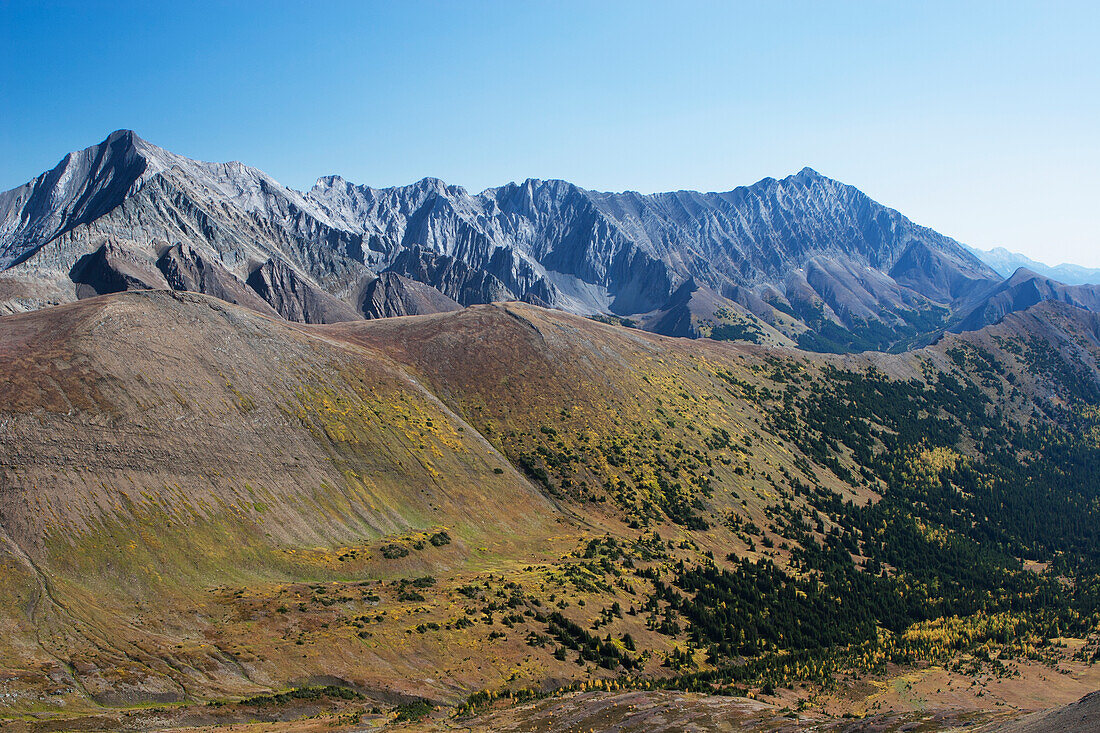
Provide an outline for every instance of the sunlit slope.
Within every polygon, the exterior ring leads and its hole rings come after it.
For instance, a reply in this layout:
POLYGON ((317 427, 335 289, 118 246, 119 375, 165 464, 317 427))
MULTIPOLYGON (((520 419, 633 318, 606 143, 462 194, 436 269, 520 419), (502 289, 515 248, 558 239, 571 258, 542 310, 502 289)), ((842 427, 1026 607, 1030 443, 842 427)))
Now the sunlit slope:
POLYGON ((790 349, 668 338, 519 303, 477 306, 446 314, 320 326, 289 325, 197 294, 127 293, 0 320, 0 369, 11 388, 0 397, 0 523, 2 662, 23 685, 6 710, 217 698, 313 682, 340 682, 387 702, 420 695, 444 703, 484 701, 505 690, 623 684, 744 693, 862 713, 877 703, 831 689, 834 680, 888 675, 921 661, 968 680, 1001 659, 1043 660, 1057 648, 1084 659, 1096 649, 1098 513, 1100 316, 1059 304, 1043 304, 991 327, 906 354, 818 355, 790 349), (1069 648, 1048 641, 1075 637, 1069 648))
MULTIPOLYGON (((613 591, 622 607, 645 597, 647 645, 665 660, 657 676, 690 669, 677 684, 728 684, 740 680, 829 682, 841 673, 883 673, 888 663, 947 662, 974 653, 973 675, 991 654, 1009 659, 1043 659, 1051 637, 1077 636, 1076 659, 1086 659, 1096 651, 1099 531, 1097 502, 1100 408, 1100 317, 1075 307, 1045 303, 977 333, 947 336, 931 347, 908 353, 826 357, 790 350, 668 339, 519 304, 490 306, 414 320, 327 326, 324 332, 384 350, 419 373, 447 403, 490 438, 545 491, 584 517, 593 531, 627 541, 589 543, 581 552, 589 586, 623 583, 616 568, 626 566, 631 592, 613 591), (666 543, 654 551, 653 531, 666 543)), ((602 626, 602 614, 578 610, 572 618, 602 626)), ((617 628, 640 637, 628 616, 617 628)))
POLYGON ((1017 430, 1048 431, 1071 426, 1059 422, 1058 408, 1088 417, 1086 405, 1099 392, 1100 316, 1062 304, 1044 303, 977 332, 947 335, 933 347, 902 354, 819 355, 788 349, 667 338, 519 303, 507 303, 426 317, 326 326, 319 330, 332 336, 385 352, 423 377, 435 392, 555 497, 644 526, 669 522, 690 529, 712 528, 732 508, 738 515, 800 482, 823 488, 862 504, 888 488, 875 464, 892 445, 920 455, 938 449, 981 459, 982 443, 1002 441, 1017 430))
MULTIPOLYGON (((330 335, 379 349, 423 375, 436 393, 489 438, 553 497, 585 507, 585 514, 626 520, 634 529, 667 523, 703 532, 700 541, 745 550, 733 530, 744 517, 758 514, 764 502, 777 498, 782 475, 822 485, 862 502, 874 494, 868 482, 846 482, 830 471, 810 464, 804 451, 765 427, 788 382, 796 385, 820 379, 822 366, 841 361, 794 350, 668 338, 518 303, 472 307, 454 314, 324 327, 330 335)), ((843 454, 836 465, 853 466, 843 454)))
MULTIPOLYGON (((295 331, 291 326, 203 296, 149 292, 95 300, 0 320, 0 369, 6 384, 0 392, 0 515, 4 576, 5 653, 16 658, 29 650, 39 663, 72 669, 93 697, 125 700, 130 686, 178 698, 190 677, 199 692, 234 665, 225 650, 186 648, 178 659, 160 659, 181 639, 200 637, 210 622, 202 608, 211 587, 368 576, 362 563, 379 559, 378 539, 404 537, 427 548, 386 567, 450 565, 475 550, 520 555, 547 530, 553 507, 477 434, 383 356, 295 331), (451 542, 440 548, 423 540, 444 531, 451 542), (128 670, 119 678, 104 678, 112 668, 128 670)), ((280 684, 279 672, 269 668, 269 682, 280 684)), ((229 670, 246 685, 247 674, 229 670)))

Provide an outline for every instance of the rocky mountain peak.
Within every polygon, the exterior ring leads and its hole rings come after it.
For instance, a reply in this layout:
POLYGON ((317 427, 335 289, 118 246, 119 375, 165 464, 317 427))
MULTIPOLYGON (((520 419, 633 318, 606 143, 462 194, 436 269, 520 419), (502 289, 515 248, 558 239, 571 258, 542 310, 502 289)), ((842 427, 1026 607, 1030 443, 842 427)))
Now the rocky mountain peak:
POLYGON ((40 245, 82 224, 103 216, 125 199, 149 172, 150 168, 159 169, 158 158, 147 154, 154 149, 129 130, 120 130, 112 133, 100 143, 67 155, 53 168, 24 185, 0 194, 0 270, 29 258, 40 245))
MULTIPOLYGON (((175 283, 215 283, 244 303, 234 277, 286 318, 328 321, 362 314, 361 287, 388 271, 419 282, 464 305, 514 298, 586 314, 634 316, 645 323, 697 290, 713 295, 691 295, 697 317, 705 306, 736 311, 730 303, 809 348, 839 349, 884 348, 946 327, 1002 279, 958 242, 914 223, 857 190, 807 167, 782 179, 769 178, 726 192, 611 193, 588 190, 564 180, 531 178, 475 194, 430 176, 404 187, 371 188, 328 174, 306 193, 294 191, 243 163, 209 163, 186 158, 148 143, 130 130, 118 130, 98 145, 70 154, 54 169, 0 198, 0 309, 19 310, 76 298, 75 265, 110 240, 113 246, 91 264, 116 274, 95 279, 100 286, 160 286, 158 262, 165 248, 184 244, 202 267, 181 256, 175 283), (825 345, 804 336, 822 329, 841 335, 825 345)), ((431 297, 384 279, 374 285, 382 303, 405 299, 414 311, 431 297)), ((1058 289, 1040 288, 1040 297, 1054 296, 1058 289)))
POLYGON ((800 171, 789 178, 806 181, 817 180, 831 180, 819 173, 811 167, 805 166, 800 171))
POLYGON ((313 188, 322 190, 334 188, 343 188, 353 185, 341 176, 335 174, 331 174, 318 178, 313 188))
POLYGON ((135 131, 128 129, 118 129, 108 135, 108 136, 99 146, 115 147, 120 146, 124 147, 137 148, 139 145, 144 146, 150 145, 143 139, 137 135, 135 131))

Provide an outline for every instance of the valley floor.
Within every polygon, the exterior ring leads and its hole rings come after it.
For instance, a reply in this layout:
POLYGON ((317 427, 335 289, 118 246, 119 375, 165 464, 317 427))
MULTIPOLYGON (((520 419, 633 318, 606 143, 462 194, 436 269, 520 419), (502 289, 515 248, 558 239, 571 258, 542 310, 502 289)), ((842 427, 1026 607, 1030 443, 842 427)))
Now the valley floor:
POLYGON ((887 675, 840 680, 828 690, 801 688, 779 690, 773 696, 735 697, 665 690, 587 691, 571 692, 518 703, 502 702, 469 713, 445 706, 418 710, 366 700, 291 701, 283 704, 253 706, 245 702, 111 710, 76 716, 55 714, 0 721, 0 730, 39 733, 50 731, 162 731, 174 733, 306 733, 390 730, 412 733, 441 733, 493 731, 516 733, 587 733, 603 731, 622 733, 673 733, 679 731, 887 731, 972 731, 976 733, 1080 733, 1100 729, 1100 692, 1100 665, 1087 665, 1068 659, 1078 642, 1065 639, 1067 658, 1055 664, 1008 660, 1001 674, 966 675, 936 666, 889 669, 887 675))

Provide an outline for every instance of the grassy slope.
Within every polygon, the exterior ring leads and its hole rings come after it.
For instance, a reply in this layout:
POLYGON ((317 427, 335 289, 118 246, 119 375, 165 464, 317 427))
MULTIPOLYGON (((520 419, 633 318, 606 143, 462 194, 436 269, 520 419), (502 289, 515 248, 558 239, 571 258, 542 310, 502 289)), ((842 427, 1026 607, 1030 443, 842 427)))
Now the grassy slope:
MULTIPOLYGON (((887 490, 877 477, 860 477, 849 450, 838 445, 828 467, 767 428, 789 386, 809 389, 828 367, 876 368, 899 380, 969 369, 948 352, 957 344, 978 343, 1011 367, 1024 393, 1006 409, 1022 420, 1044 389, 1011 354, 1023 332, 1041 327, 1018 319, 973 337, 950 336, 937 346, 913 354, 829 357, 786 350, 669 339, 518 304, 473 307, 457 313, 314 328, 288 326, 199 296, 135 293, 0 320, 0 372, 12 375, 13 389, 0 396, 4 465, 0 471, 0 520, 16 544, 3 588, 3 622, 15 630, 1 651, 28 691, 12 709, 98 699, 106 703, 232 694, 326 676, 385 694, 421 694, 454 702, 473 690, 615 677, 590 661, 554 658, 555 642, 538 644, 547 627, 521 612, 553 608, 587 628, 617 601, 623 610, 642 604, 654 587, 623 564, 660 568, 734 555, 786 563, 794 546, 774 509, 783 502, 809 512, 797 481, 863 504, 887 490), (381 546, 397 543, 410 553, 386 560, 381 546), (453 541, 437 547, 425 540, 444 527, 453 541), (436 581, 417 588, 400 582, 428 574, 436 581)), ((666 656, 685 649, 686 635, 659 632, 645 614, 606 615, 595 635, 633 636, 645 674, 667 677, 666 656)), ((1047 307, 1047 338, 1092 360, 1095 348, 1077 316, 1047 307)), ((822 515, 821 540, 835 520, 822 515)))
MULTIPOLYGON (((301 334, 279 323, 203 298, 143 295, 87 302, 3 321, 1 368, 12 379, 0 398, 5 424, 1 486, 3 527, 26 556, 9 560, 23 572, 6 576, 5 590, 16 597, 38 592, 29 562, 37 566, 47 599, 32 610, 47 654, 61 660, 60 669, 37 654, 26 673, 63 677, 102 701, 161 699, 278 684, 323 670, 335 675, 348 665, 270 659, 251 668, 217 643, 224 615, 211 588, 361 578, 449 566, 473 556, 524 555, 553 527, 553 508, 470 430, 384 358, 301 334), (384 536, 416 541, 443 529, 454 539, 450 545, 413 552, 405 559, 383 562, 378 549, 384 536), (339 560, 340 548, 352 548, 357 557, 339 560), (528 509, 522 515, 509 510, 519 503, 528 509)), ((3 607, 14 624, 28 605, 14 600, 3 607)), ((10 646, 27 643, 24 634, 4 637, 10 646)))
MULTIPOLYGON (((770 476, 780 469, 802 476, 794 464, 800 454, 794 447, 760 431, 766 408, 752 390, 775 385, 769 378, 777 363, 812 380, 818 369, 798 352, 666 338, 519 304, 475 307, 451 316, 375 322, 356 328, 333 326, 326 331, 353 342, 384 350, 424 375, 436 392, 516 463, 548 471, 553 494, 562 501, 580 503, 587 521, 621 528, 621 518, 640 519, 652 526, 668 523, 668 511, 711 516, 709 531, 694 536, 707 547, 745 550, 733 531, 713 519, 731 513, 761 521, 764 503, 777 495, 770 476), (705 509, 691 508, 694 500, 702 501, 705 509)), ((872 494, 865 488, 852 489, 825 472, 820 479, 830 487, 863 501, 872 494)))

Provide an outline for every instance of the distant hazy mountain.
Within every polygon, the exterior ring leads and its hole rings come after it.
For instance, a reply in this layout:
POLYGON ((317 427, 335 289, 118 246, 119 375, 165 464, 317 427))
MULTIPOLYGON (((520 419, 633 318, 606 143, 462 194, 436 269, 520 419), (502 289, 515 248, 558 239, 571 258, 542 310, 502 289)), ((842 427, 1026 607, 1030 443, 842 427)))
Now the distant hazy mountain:
POLYGON ((1022 254, 1008 251, 1000 246, 989 251, 970 248, 974 254, 1003 277, 1009 277, 1021 267, 1069 285, 1100 284, 1100 268, 1094 269, 1071 264, 1062 264, 1053 267, 1033 260, 1022 254))
POLYGON ((1100 286, 1090 285, 1068 285, 1020 267, 1013 275, 975 299, 974 304, 964 311, 952 330, 959 331, 976 330, 998 322, 1008 314, 1024 310, 1043 301, 1055 301, 1065 303, 1081 309, 1100 312, 1100 286))
POLYGON ((770 178, 723 193, 681 191, 648 195, 589 191, 564 181, 527 180, 474 194, 431 178, 406 186, 375 190, 328 175, 305 194, 286 188, 262 172, 238 163, 198 162, 154 146, 129 131, 117 131, 100 144, 66 156, 57 167, 19 188, 0 194, 0 312, 27 310, 99 294, 139 288, 194 290, 297 321, 324 322, 431 312, 479 303, 516 299, 582 314, 627 318, 646 328, 673 335, 760 339, 828 351, 898 348, 927 341, 973 312, 977 301, 1003 279, 959 242, 915 223, 851 187, 807 169, 780 180, 770 178))

